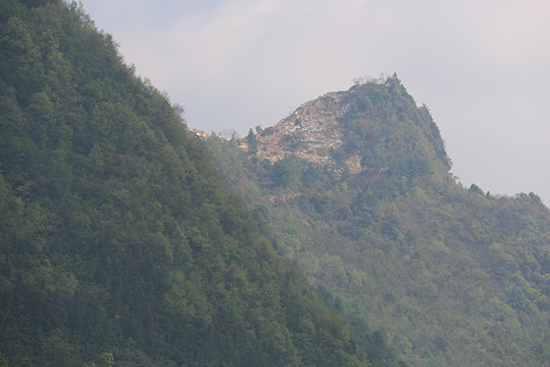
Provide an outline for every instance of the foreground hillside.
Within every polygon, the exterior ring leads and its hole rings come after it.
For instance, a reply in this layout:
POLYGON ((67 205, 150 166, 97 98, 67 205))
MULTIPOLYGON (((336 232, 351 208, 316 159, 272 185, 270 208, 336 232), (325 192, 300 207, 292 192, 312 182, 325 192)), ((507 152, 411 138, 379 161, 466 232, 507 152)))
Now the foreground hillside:
POLYGON ((110 36, 99 32, 79 6, 54 0, 23 1, 11 0, 0 2, 0 366, 348 366, 397 365, 393 352, 381 331, 371 332, 367 343, 354 335, 344 317, 324 304, 303 276, 272 250, 273 243, 261 233, 258 220, 248 212, 242 200, 221 191, 217 171, 205 145, 189 133, 164 96, 153 87, 134 75, 133 68, 124 64, 110 36))
POLYGON ((535 194, 519 194, 514 197, 496 197, 473 184, 468 190, 457 183, 449 171, 450 165, 439 131, 426 106, 418 107, 395 76, 354 86, 348 91, 328 94, 305 104, 273 127, 252 132, 243 141, 228 141, 212 135, 207 141, 217 159, 219 170, 235 192, 241 193, 270 224, 280 249, 296 261, 328 305, 343 311, 358 332, 383 326, 388 331, 388 341, 398 349, 410 366, 550 366, 550 348, 550 212, 535 194))

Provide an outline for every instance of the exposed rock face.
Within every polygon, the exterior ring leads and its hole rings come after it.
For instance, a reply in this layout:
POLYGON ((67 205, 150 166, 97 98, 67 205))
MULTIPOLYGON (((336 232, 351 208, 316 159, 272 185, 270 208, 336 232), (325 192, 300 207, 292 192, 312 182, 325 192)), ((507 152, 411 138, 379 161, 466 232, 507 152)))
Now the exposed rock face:
MULTIPOLYGON (((350 105, 345 101, 350 92, 344 91, 328 93, 314 100, 305 103, 300 106, 291 114, 283 119, 275 125, 255 134, 258 148, 256 154, 259 158, 268 159, 273 163, 281 159, 293 156, 307 160, 321 166, 327 164, 336 170, 341 171, 343 167, 339 167, 330 155, 331 149, 336 149, 342 146, 343 133, 339 120, 343 117, 350 105)), ((347 158, 344 164, 353 175, 365 170, 360 164, 361 156, 355 155, 347 158)), ((238 140, 240 150, 249 151, 249 143, 246 137, 238 140)), ((203 137, 204 133, 191 130, 203 137)))
MULTIPOLYGON (((295 156, 312 162, 318 165, 328 165, 339 171, 344 167, 337 167, 336 163, 330 155, 330 150, 338 148, 343 144, 342 140, 343 136, 342 128, 339 122, 349 107, 346 101, 349 91, 328 93, 312 101, 304 103, 291 114, 283 119, 277 124, 262 131, 256 135, 258 142, 258 149, 257 156, 268 159, 273 163, 281 159, 291 156, 295 156)), ((350 173, 355 174, 359 173, 364 169, 360 164, 361 156, 353 155, 344 162, 350 173)), ((242 149, 248 150, 248 142, 245 137, 241 142, 242 149)))
POLYGON ((332 92, 320 97, 315 100, 304 103, 291 114, 283 119, 277 124, 262 131, 256 135, 258 142, 258 156, 267 158, 272 162, 291 156, 296 156, 321 165, 334 162, 329 155, 330 149, 342 146, 342 133, 337 121, 342 117, 349 106, 343 100, 347 92, 332 92))
POLYGON ((195 134, 201 138, 202 139, 207 139, 209 136, 209 134, 201 130, 195 128, 189 127, 188 129, 191 133, 195 134))

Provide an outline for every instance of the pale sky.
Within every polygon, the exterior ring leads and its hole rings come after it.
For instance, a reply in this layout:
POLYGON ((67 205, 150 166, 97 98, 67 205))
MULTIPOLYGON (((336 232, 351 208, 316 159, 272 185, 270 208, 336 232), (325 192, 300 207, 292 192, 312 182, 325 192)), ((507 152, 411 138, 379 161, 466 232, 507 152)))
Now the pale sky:
POLYGON ((493 194, 512 195, 521 192, 534 192, 550 203, 550 0, 338 0, 83 0, 84 8, 100 28, 114 36, 127 63, 135 65, 139 75, 149 78, 157 88, 168 93, 172 102, 184 106, 188 125, 210 132, 236 128, 243 137, 251 127, 274 125, 295 107, 330 91, 347 90, 357 77, 396 73, 419 106, 424 102, 429 106, 446 143, 447 152, 454 162, 452 171, 467 188, 474 183, 493 194))

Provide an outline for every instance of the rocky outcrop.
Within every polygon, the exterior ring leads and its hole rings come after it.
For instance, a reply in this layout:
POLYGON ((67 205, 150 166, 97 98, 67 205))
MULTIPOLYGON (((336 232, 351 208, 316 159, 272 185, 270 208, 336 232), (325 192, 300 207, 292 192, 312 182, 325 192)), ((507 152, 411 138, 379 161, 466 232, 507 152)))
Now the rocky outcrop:
MULTIPOLYGON (((327 165, 340 172, 345 167, 353 174, 357 174, 366 169, 361 166, 361 156, 356 155, 348 156, 344 163, 345 166, 338 166, 330 154, 331 149, 337 149, 343 145, 343 135, 340 120, 351 106, 346 102, 349 92, 331 92, 303 104, 292 113, 273 126, 265 129, 255 134, 257 142, 257 150, 252 153, 247 138, 242 138, 237 141, 240 149, 254 154, 261 159, 268 159, 273 163, 281 159, 293 156, 307 160, 321 166, 327 165)), ((203 137, 204 133, 200 131, 199 136, 203 137)))
POLYGON ((188 131, 196 135, 202 139, 207 139, 210 135, 207 133, 201 130, 195 128, 189 127, 188 126, 188 131))
POLYGON ((262 131, 256 135, 258 142, 257 156, 268 159, 272 162, 291 156, 299 157, 320 165, 328 163, 334 163, 329 153, 332 148, 339 148, 342 144, 342 133, 338 121, 349 107, 343 100, 347 92, 332 92, 320 97, 315 100, 304 103, 291 114, 283 119, 277 124, 262 131))

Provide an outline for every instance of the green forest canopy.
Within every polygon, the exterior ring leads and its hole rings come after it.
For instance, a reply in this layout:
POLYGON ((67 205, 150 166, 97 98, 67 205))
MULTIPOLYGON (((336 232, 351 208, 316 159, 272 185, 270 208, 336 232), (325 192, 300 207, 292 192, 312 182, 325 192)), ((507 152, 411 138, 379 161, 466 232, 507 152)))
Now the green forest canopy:
POLYGON ((342 315, 325 305, 299 271, 277 254, 256 218, 239 197, 222 191, 212 156, 202 142, 188 132, 166 97, 124 63, 111 36, 98 31, 80 5, 55 0, 5 0, 0 5, 0 366, 185 366, 346 366, 397 365, 397 358, 381 330, 372 332, 370 343, 358 339, 342 315))

